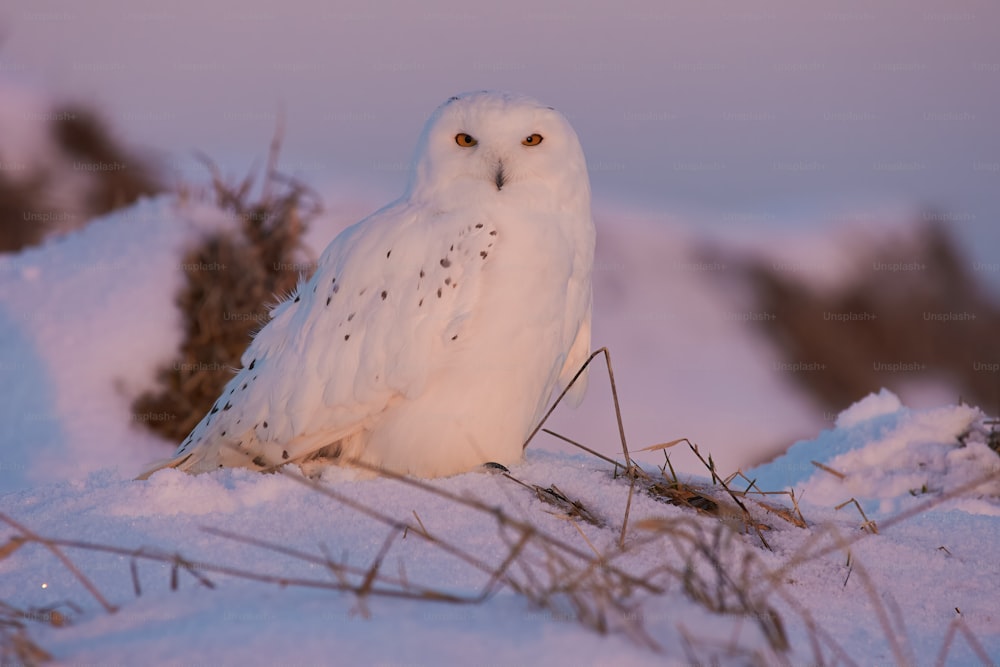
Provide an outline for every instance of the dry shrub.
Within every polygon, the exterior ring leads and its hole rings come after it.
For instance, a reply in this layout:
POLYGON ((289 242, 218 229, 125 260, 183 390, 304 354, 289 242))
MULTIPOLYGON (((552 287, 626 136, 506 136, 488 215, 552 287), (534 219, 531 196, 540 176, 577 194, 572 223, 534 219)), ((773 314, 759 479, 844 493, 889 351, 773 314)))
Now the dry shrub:
POLYGON ((68 105, 53 109, 47 128, 56 154, 35 156, 33 163, 12 165, 0 171, 0 252, 12 252, 41 243, 49 234, 66 232, 83 226, 93 218, 130 205, 141 197, 156 194, 165 190, 158 167, 151 161, 124 147, 97 114, 81 106, 68 105), (72 175, 74 181, 85 175, 79 192, 66 188, 67 175, 72 175))
POLYGON ((302 183, 282 176, 276 169, 280 142, 280 132, 272 144, 268 167, 258 193, 255 189, 255 177, 252 173, 236 184, 226 181, 211 160, 203 159, 213 176, 210 191, 186 195, 211 199, 219 208, 232 214, 237 223, 236 228, 207 235, 182 258, 186 283, 175 300, 184 317, 184 337, 175 359, 157 372, 156 387, 139 396, 132 405, 135 414, 167 414, 171 419, 137 420, 171 441, 181 441, 207 412, 233 374, 231 369, 240 367, 240 358, 255 332, 268 320, 270 307, 276 297, 293 291, 302 269, 308 268, 302 239, 310 219, 319 212, 318 198, 302 183))
MULTIPOLYGON (((889 239, 857 258, 855 275, 840 287, 828 289, 814 287, 798 279, 794 272, 783 271, 758 258, 725 257, 726 263, 735 267, 752 292, 750 307, 774 316, 754 325, 775 344, 785 362, 813 364, 810 371, 790 374, 830 413, 835 414, 863 396, 885 387, 897 392, 913 382, 945 382, 959 390, 962 399, 984 407, 1000 405, 1000 382, 996 373, 982 372, 981 364, 1000 362, 996 347, 996 333, 1000 328, 1000 308, 974 276, 971 265, 944 227, 936 223, 919 225, 914 235, 889 239), (857 317, 852 321, 835 321, 836 316, 857 317)), ((923 219, 936 219, 928 213, 923 219)))

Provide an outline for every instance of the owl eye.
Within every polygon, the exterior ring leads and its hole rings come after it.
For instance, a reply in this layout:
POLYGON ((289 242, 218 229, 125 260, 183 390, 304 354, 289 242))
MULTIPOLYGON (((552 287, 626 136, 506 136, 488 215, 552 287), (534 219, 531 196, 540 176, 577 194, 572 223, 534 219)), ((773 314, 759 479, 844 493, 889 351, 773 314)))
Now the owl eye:
POLYGON ((543 137, 539 133, 534 133, 529 136, 523 139, 521 143, 526 146, 536 146, 543 141, 543 137))
POLYGON ((466 133, 460 133, 455 136, 455 140, 458 145, 462 147, 471 147, 477 145, 478 141, 473 137, 466 133))

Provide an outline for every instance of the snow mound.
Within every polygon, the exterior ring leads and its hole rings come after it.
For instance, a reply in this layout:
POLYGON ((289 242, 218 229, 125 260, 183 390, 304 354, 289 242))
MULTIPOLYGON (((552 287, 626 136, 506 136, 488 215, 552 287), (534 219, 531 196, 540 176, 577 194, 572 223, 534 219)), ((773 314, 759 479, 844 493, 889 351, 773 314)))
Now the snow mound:
MULTIPOLYGON (((433 481, 423 488, 331 468, 322 478, 335 499, 284 476, 229 469, 194 477, 166 469, 145 482, 130 481, 133 474, 171 449, 138 425, 158 415, 132 415, 131 402, 181 340, 181 318, 173 300, 187 267, 179 265, 189 242, 233 222, 217 208, 164 198, 151 199, 19 255, 0 257, 0 380, 6 391, 0 406, 0 503, 4 515, 43 536, 63 540, 65 553, 118 612, 108 614, 58 558, 10 523, 0 521, 0 601, 21 613, 31 638, 61 662, 275 664, 293 655, 302 662, 469 664, 474 663, 639 664, 779 662, 821 664, 854 655, 859 663, 917 662, 915 656, 945 654, 949 662, 965 665, 980 657, 965 642, 942 648, 956 615, 989 654, 1000 654, 996 604, 1000 580, 987 576, 999 547, 997 481, 871 535, 857 534, 858 515, 828 509, 854 496, 877 518, 921 504, 998 469, 991 426, 980 411, 964 405, 913 411, 887 391, 865 398, 839 416, 834 428, 750 473, 764 490, 796 488, 808 526, 799 528, 768 515, 767 551, 753 533, 727 530, 728 523, 660 502, 595 458, 548 451, 533 443, 524 462, 510 470, 524 485, 480 471, 433 481), (459 604, 335 590, 344 575, 329 564, 349 565, 355 584, 374 569, 394 581, 463 599, 459 604), (866 567, 886 603, 904 611, 906 636, 889 640, 855 567, 866 567), (496 522, 498 512, 572 548, 578 556, 558 556, 535 540, 519 548, 519 531, 496 522), (565 580, 594 582, 586 597, 573 598, 573 585, 539 589, 569 561, 582 565, 565 580), (580 502, 595 522, 588 522, 543 502, 545 488, 580 502), (514 551, 522 558, 500 584, 487 573, 514 551), (789 652, 774 648, 773 619, 781 617, 789 652), (43 622, 52 606, 72 618, 65 628, 43 622), (835 534, 856 536, 847 563, 835 534), (465 559, 422 538, 424 534, 460 547, 465 559), (476 511, 442 494, 477 499, 487 511, 476 511), (609 564, 638 581, 616 586, 609 564), (823 628, 820 656, 813 628, 823 628), (113 551, 80 547, 81 540, 113 551)), ((769 358, 738 326, 699 266, 687 266, 683 236, 654 245, 651 228, 625 222, 603 256, 595 291, 609 314, 594 326, 622 351, 615 368, 631 442, 670 435, 662 425, 664 405, 686 417, 685 431, 714 423, 717 437, 692 437, 723 466, 732 469, 741 464, 714 440, 739 448, 751 424, 757 440, 812 423, 802 397, 767 371, 769 358), (654 278, 653 267, 666 256, 677 264, 669 290, 654 278), (671 372, 664 377, 650 361, 670 339, 671 372), (646 283, 634 288, 625 277, 631 266, 646 283)), ((556 411, 576 431, 590 428, 586 412, 556 411)))
POLYGON ((140 389, 151 384, 158 364, 166 363, 182 337, 180 313, 173 304, 186 268, 180 265, 185 247, 201 233, 232 223, 226 214, 208 205, 179 203, 175 198, 162 196, 98 219, 86 227, 15 255, 0 255, 0 386, 12 388, 9 400, 0 401, 0 447, 4 448, 0 471, 0 489, 12 490, 47 481, 77 479, 99 469, 120 465, 127 477, 154 458, 162 458, 170 448, 138 423, 161 415, 132 414, 130 401, 140 389))
MULTIPOLYGON (((893 393, 884 389, 859 401, 839 415, 834 429, 822 432, 815 440, 796 443, 784 455, 747 473, 763 490, 794 489, 805 505, 833 507, 855 497, 868 512, 878 516, 888 516, 1000 470, 1000 456, 988 446, 991 436, 986 417, 979 409, 965 405, 916 410, 905 408, 893 393)), ((973 513, 1000 515, 1000 481, 994 480, 977 488, 974 494, 942 503, 940 509, 959 509, 973 513)))
POLYGON ((837 418, 835 422, 836 427, 840 429, 846 429, 868 420, 884 415, 892 414, 901 410, 903 406, 898 397, 890 391, 883 388, 878 394, 871 394, 844 410, 837 418))

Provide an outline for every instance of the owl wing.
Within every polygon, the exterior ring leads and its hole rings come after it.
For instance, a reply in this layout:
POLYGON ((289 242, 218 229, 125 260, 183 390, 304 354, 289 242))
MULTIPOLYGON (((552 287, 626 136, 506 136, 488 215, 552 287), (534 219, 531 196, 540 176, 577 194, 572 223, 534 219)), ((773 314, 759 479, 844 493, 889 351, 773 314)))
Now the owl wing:
MULTIPOLYGON (((577 332, 557 381, 557 391, 562 391, 572 382, 577 373, 590 355, 591 337, 592 298, 588 298, 585 314, 578 327, 577 332)), ((588 383, 588 370, 584 370, 568 390, 564 398, 571 406, 576 407, 582 402, 588 383)))
POLYGON ((268 468, 304 459, 321 448, 349 441, 390 405, 422 393, 434 364, 442 358, 445 347, 459 336, 477 300, 482 270, 497 241, 497 230, 486 221, 430 212, 403 201, 389 206, 341 233, 325 250, 312 277, 272 311, 272 318, 255 337, 241 359, 243 366, 225 387, 221 396, 172 457, 151 467, 140 478, 167 466, 198 473, 220 467, 268 468))

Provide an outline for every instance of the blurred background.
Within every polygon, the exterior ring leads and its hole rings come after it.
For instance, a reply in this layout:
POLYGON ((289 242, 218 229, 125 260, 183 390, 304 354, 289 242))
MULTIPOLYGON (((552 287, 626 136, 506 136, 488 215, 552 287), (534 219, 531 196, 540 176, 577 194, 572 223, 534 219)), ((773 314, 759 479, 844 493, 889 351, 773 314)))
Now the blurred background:
MULTIPOLYGON (((885 0, 858 2, 503 2, 176 2, 7 0, 0 16, 0 194, 60 188, 82 174, 48 164, 36 180, 21 177, 33 169, 31 133, 53 133, 68 154, 111 160, 130 166, 76 188, 90 199, 85 206, 63 192, 44 208, 77 208, 69 228, 137 197, 208 179, 196 151, 211 157, 222 174, 237 176, 262 163, 280 118, 285 128, 279 168, 319 192, 325 212, 311 224, 308 241, 317 253, 342 228, 402 193, 415 141, 428 114, 452 93, 481 88, 511 89, 530 94, 562 110, 577 130, 588 158, 600 239, 595 279, 595 344, 612 348, 628 432, 635 448, 687 435, 734 468, 748 465, 830 424, 838 411, 885 385, 914 405, 973 401, 994 414, 1000 409, 1000 315, 1000 131, 1000 8, 995 1, 885 0)), ((556 427, 603 450, 614 451, 616 434, 605 382, 597 372, 584 410, 558 412, 556 427)), ((19 229, 34 204, 20 199, 0 209, 19 229)))

